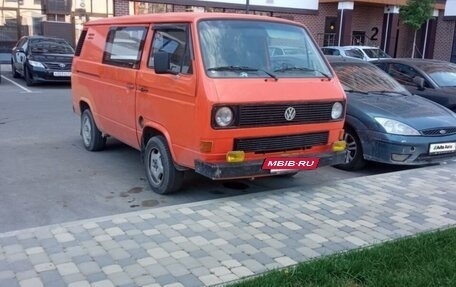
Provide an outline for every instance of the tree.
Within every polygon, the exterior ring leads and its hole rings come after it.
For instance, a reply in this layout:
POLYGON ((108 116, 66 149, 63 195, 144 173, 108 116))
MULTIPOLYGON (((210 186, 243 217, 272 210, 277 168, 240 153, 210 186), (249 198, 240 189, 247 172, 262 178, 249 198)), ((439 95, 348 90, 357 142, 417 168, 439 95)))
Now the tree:
POLYGON ((400 16, 404 23, 409 26, 414 30, 414 35, 412 55, 411 57, 414 58, 415 52, 417 31, 419 30, 423 23, 424 23, 432 17, 434 6, 434 0, 407 0, 407 4, 400 9, 400 16))

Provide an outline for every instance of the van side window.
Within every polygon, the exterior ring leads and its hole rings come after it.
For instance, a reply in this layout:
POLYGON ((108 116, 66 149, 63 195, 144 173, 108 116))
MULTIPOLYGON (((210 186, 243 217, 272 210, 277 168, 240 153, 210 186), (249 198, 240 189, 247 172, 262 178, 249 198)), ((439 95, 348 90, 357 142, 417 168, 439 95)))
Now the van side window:
POLYGON ((153 39, 151 53, 149 59, 148 68, 154 68, 154 54, 157 52, 166 52, 170 54, 170 69, 173 71, 186 74, 192 74, 192 63, 190 55, 190 43, 188 29, 182 25, 174 27, 157 27, 153 39), (179 27, 183 29, 178 29, 179 27))
POLYGON ((103 63, 119 66, 138 69, 140 61, 142 49, 144 45, 144 41, 147 31, 147 27, 115 27, 110 29, 107 38, 107 40, 103 57, 103 63))

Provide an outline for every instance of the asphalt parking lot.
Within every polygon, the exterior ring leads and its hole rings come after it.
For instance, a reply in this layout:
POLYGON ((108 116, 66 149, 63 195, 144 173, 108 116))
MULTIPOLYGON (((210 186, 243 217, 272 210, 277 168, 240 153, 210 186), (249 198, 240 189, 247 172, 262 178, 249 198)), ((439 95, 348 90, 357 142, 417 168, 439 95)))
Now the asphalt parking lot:
POLYGON ((3 199, 0 203, 0 232, 95 217, 224 197, 296 187, 305 188, 345 179, 401 170, 411 168, 372 164, 361 171, 354 173, 327 167, 312 171, 304 171, 292 178, 269 178, 254 180, 220 181, 212 181, 190 172, 186 174, 185 187, 181 192, 168 196, 161 196, 154 193, 149 189, 140 158, 139 152, 113 139, 109 139, 107 150, 95 153, 87 152, 82 145, 79 133, 79 119, 72 111, 71 105, 70 84, 41 84, 27 88, 23 79, 13 79, 9 67, 3 64, 0 91, 0 188, 3 199))

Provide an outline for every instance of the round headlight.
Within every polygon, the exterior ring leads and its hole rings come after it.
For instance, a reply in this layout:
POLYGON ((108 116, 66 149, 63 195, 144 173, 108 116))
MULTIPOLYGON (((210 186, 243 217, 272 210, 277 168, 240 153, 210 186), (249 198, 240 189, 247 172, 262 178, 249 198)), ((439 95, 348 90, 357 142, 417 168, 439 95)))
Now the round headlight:
POLYGON ((343 105, 339 102, 337 102, 333 104, 331 112, 331 118, 334 119, 338 119, 342 116, 343 112, 343 105))
POLYGON ((215 121, 218 126, 222 127, 226 127, 233 123, 233 114, 232 110, 228 107, 220 107, 222 108, 218 108, 215 114, 215 121))

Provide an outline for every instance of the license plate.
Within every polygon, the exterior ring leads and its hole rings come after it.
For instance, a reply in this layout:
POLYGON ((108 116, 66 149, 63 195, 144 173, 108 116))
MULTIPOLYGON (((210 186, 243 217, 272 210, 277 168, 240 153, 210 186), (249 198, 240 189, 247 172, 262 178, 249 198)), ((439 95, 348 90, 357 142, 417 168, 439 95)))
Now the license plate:
POLYGON ((430 144, 429 153, 432 154, 443 153, 447 153, 456 151, 456 143, 440 143, 436 144, 430 144))
POLYGON ((71 76, 71 72, 53 72, 53 76, 58 77, 69 77, 71 76))

